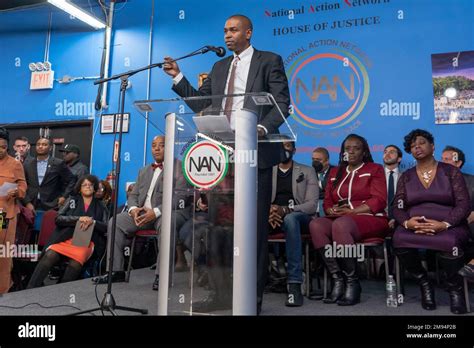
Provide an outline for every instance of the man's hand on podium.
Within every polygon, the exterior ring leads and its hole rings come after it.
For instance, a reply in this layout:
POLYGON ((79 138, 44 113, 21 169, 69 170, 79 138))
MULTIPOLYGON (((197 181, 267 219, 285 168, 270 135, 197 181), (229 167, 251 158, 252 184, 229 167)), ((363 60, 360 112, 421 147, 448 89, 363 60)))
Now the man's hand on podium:
POLYGON ((172 61, 174 59, 168 56, 164 58, 165 65, 164 63, 163 68, 164 72, 174 78, 180 73, 180 70, 178 65, 176 62, 172 61))

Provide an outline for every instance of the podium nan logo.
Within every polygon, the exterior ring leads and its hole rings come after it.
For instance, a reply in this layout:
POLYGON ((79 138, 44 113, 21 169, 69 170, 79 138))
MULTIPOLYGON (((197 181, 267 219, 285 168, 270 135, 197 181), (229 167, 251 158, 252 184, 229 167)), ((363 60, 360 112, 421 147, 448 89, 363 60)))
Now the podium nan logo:
POLYGON ((185 178, 192 186, 202 189, 209 189, 220 183, 226 176, 229 166, 228 153, 226 149, 212 142, 205 140, 192 144, 184 154, 182 165, 185 178))

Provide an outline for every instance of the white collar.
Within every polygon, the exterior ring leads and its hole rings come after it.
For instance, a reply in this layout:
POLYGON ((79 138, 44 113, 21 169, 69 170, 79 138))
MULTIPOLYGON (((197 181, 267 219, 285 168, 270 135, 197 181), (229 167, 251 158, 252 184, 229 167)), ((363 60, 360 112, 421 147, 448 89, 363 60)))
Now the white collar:
POLYGON ((385 165, 384 167, 385 173, 388 174, 389 174, 391 170, 392 172, 393 170, 394 174, 398 174, 399 172, 399 168, 398 166, 392 170, 388 169, 385 165))
MULTIPOLYGON (((364 161, 360 166, 356 168, 352 171, 354 173, 358 171, 360 169, 365 165, 364 161)), ((346 166, 346 171, 348 174, 352 172, 347 168, 349 167, 348 166, 346 166)))
POLYGON ((254 52, 254 49, 252 45, 251 45, 243 51, 238 55, 234 52, 233 57, 234 55, 234 60, 236 56, 240 56, 239 57, 241 61, 244 60, 244 59, 252 56, 254 52))

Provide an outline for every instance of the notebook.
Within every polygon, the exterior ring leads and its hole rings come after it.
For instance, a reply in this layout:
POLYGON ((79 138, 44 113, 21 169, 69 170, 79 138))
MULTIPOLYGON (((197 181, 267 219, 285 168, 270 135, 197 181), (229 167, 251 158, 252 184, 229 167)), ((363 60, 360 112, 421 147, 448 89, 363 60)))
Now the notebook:
POLYGON ((95 222, 94 222, 85 230, 81 230, 80 225, 81 227, 81 225, 80 221, 77 221, 74 232, 72 240, 72 244, 76 246, 83 247, 88 247, 90 243, 93 231, 95 226, 95 222))

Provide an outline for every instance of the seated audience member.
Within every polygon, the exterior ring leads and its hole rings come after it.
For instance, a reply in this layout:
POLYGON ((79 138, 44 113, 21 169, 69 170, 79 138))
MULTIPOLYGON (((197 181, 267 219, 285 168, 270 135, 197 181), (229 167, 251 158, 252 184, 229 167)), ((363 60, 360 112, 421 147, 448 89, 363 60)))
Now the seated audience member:
POLYGON ((404 147, 405 151, 412 154, 416 161, 416 166, 404 172, 399 181, 397 191, 393 205, 394 217, 399 225, 394 232, 393 243, 396 254, 407 271, 413 275, 420 285, 422 309, 431 310, 436 309, 436 305, 434 289, 421 262, 419 249, 436 250, 440 252, 439 257, 441 267, 447 273, 447 282, 451 305, 451 313, 460 314, 467 312, 462 289, 462 278, 457 272, 463 265, 463 249, 469 239, 469 231, 466 220, 470 211, 470 202, 465 182, 459 169, 454 166, 436 161, 434 157, 434 137, 425 130, 415 129, 405 136, 404 147))
MULTIPOLYGON (((110 184, 107 180, 100 180, 99 182, 99 186, 98 190, 95 195, 96 198, 103 201, 111 214, 113 211, 113 205, 112 198, 113 190, 110 184)), ((128 199, 128 194, 127 197, 128 199)))
POLYGON ((292 159, 296 149, 293 142, 284 142, 283 145, 287 156, 286 160, 273 168, 272 191, 272 204, 270 210, 269 222, 272 229, 282 230, 284 232, 286 241, 286 254, 288 265, 288 296, 285 306, 303 306, 303 296, 301 290, 301 284, 303 283, 302 260, 302 240, 301 235, 302 231, 307 230, 312 216, 316 213, 316 209, 318 198, 318 185, 315 170, 310 167, 296 162, 292 159))
MULTIPOLYGON (((0 127, 0 187, 6 183, 18 185, 8 190, 7 195, 0 197, 0 247, 4 250, 10 250, 10 246, 15 245, 15 235, 17 223, 17 218, 20 208, 16 198, 24 198, 27 188, 23 168, 20 162, 8 155, 9 132, 5 129, 0 127)), ((11 282, 12 258, 7 255, 0 255, 0 294, 7 293, 12 285, 11 282)))
MULTIPOLYGON (((451 146, 447 146, 443 151, 442 156, 442 162, 451 164, 457 167, 461 170, 466 162, 465 155, 463 151, 455 147, 451 146)), ((471 211, 468 217, 468 222, 471 235, 471 241, 474 241, 474 176, 466 173, 462 173, 465 180, 470 197, 470 201, 471 211)), ((474 258, 469 263, 462 268, 459 272, 462 276, 466 277, 472 281, 474 281, 474 258)))
MULTIPOLYGON (((119 206, 118 211, 119 213, 126 212, 127 212, 129 207, 128 206, 127 202, 130 195, 134 188, 135 184, 133 183, 127 186, 129 187, 126 190, 126 197, 127 201, 122 205, 119 206)), ((96 196, 97 198, 97 195, 96 196)))
POLYGON ((24 137, 25 136, 21 136, 16 138, 14 142, 13 149, 15 152, 15 158, 21 162, 22 163, 32 158, 29 154, 30 146, 28 138, 24 137))
POLYGON ((361 289, 357 272, 357 257, 364 257, 354 252, 347 253, 342 257, 336 257, 338 248, 344 247, 344 250, 356 250, 355 244, 368 238, 385 237, 388 229, 388 222, 385 213, 387 194, 384 171, 382 166, 374 163, 366 139, 356 134, 349 134, 342 143, 339 158, 339 166, 330 170, 323 208, 327 216, 311 220, 310 228, 313 244, 322 257, 333 281, 332 294, 323 302, 328 303, 336 303, 342 306, 353 305, 360 302, 361 289))
POLYGON ((39 138, 36 144, 36 151, 37 155, 24 163, 24 167, 25 175, 28 187, 23 203, 26 207, 34 212, 38 209, 43 210, 54 209, 62 205, 73 190, 75 183, 74 177, 64 161, 50 156, 51 146, 50 140, 46 138, 39 138))
POLYGON ((108 217, 108 212, 103 202, 95 198, 94 194, 98 187, 98 179, 94 176, 88 175, 82 177, 77 183, 75 189, 75 195, 68 198, 59 211, 56 220, 56 228, 53 233, 48 242, 44 252, 28 284, 28 288, 33 288, 42 286, 44 280, 53 266, 57 264, 61 259, 66 258, 69 262, 62 278, 61 282, 66 282, 75 280, 79 278, 83 266, 88 259, 92 256, 95 246, 100 243, 100 238, 105 234, 108 217), (95 223, 94 229, 88 246, 77 246, 72 243, 77 223, 80 222, 80 231, 82 232, 88 229, 90 225, 95 223))
POLYGON ((80 161, 80 149, 77 145, 71 144, 66 144, 64 148, 58 151, 63 152, 63 159, 69 168, 71 172, 74 176, 76 181, 82 177, 89 174, 89 169, 85 164, 80 161))
MULTIPOLYGON (((156 136, 152 142, 152 152, 155 162, 140 169, 135 185, 127 200, 128 212, 123 212, 117 215, 116 220, 116 228, 115 239, 112 244, 111 238, 112 230, 112 219, 109 220, 107 233, 108 237, 107 253, 109 256, 112 248, 114 248, 113 266, 111 276, 113 282, 121 282, 125 281, 124 261, 124 253, 125 247, 129 246, 133 237, 137 231, 154 229, 158 231, 161 225, 163 186, 163 167, 165 140, 165 136, 156 136)), ((176 224, 177 232, 190 216, 185 215, 190 211, 186 209, 174 210, 174 215, 171 220, 176 224)), ((108 282, 109 273, 101 277, 93 278, 93 281, 100 284, 108 282)), ((157 288, 159 283, 159 267, 156 267, 154 286, 157 288)), ((183 187, 186 185, 182 176, 178 176, 176 186, 183 187)), ((110 260, 107 256, 107 269, 110 270, 110 260)), ((174 194, 173 199, 177 201, 181 198, 174 194)), ((173 207, 177 206, 173 203, 173 207)))
POLYGON ((323 204, 325 192, 325 188, 327 184, 328 175, 333 166, 330 165, 329 160, 330 159, 329 152, 324 147, 319 147, 313 150, 312 157, 312 165, 316 172, 317 173, 319 190, 319 197, 317 209, 318 216, 324 216, 323 204))
POLYGON ((401 170, 400 172, 399 165, 403 156, 402 151, 395 145, 387 145, 384 150, 383 158, 385 175, 387 187, 387 213, 389 220, 389 226, 393 229, 395 225, 395 221, 393 217, 393 210, 392 205, 396 190, 398 181, 401 175, 401 170))

